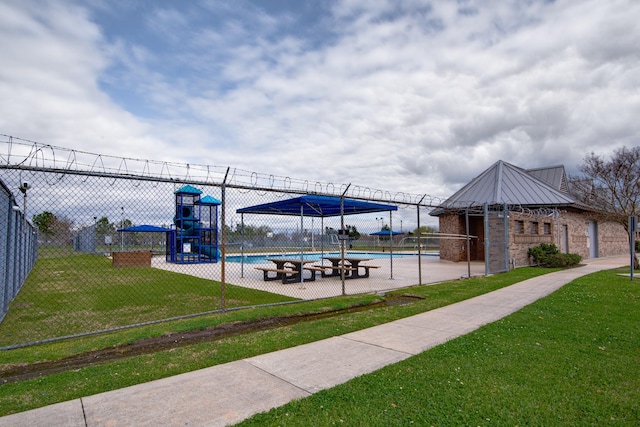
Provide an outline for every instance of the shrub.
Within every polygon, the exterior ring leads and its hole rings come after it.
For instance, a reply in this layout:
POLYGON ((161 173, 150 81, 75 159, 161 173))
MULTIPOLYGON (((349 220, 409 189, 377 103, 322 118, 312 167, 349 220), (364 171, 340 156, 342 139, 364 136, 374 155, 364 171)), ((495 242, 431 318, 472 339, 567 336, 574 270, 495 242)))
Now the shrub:
POLYGON ((581 256, 576 254, 564 254, 559 251, 555 244, 549 244, 543 243, 539 245, 528 249, 528 256, 531 257, 536 264, 541 267, 553 268, 562 267, 571 267, 579 264, 581 260, 581 256))
POLYGON ((548 268, 565 267, 571 267, 579 264, 581 260, 581 256, 576 254, 567 254, 557 253, 559 254, 554 254, 547 257, 543 266, 548 268))
POLYGON ((539 265, 543 264, 545 260, 549 257, 560 253, 555 244, 540 243, 540 245, 533 247, 529 248, 528 252, 528 256, 532 258, 535 263, 539 265))

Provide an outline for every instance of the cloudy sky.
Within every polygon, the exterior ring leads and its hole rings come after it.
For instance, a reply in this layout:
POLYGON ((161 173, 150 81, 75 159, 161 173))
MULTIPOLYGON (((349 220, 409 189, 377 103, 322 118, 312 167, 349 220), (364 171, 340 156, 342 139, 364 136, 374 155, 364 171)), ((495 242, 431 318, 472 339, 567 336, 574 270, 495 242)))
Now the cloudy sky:
POLYGON ((640 2, 635 0, 476 0, 440 1, 352 0, 339 1, 299 0, 113 0, 75 1, 3 0, 0 4, 0 133, 43 143, 107 155, 230 167, 312 181, 355 184, 386 190, 446 197, 499 159, 527 168, 564 164, 570 174, 590 151, 608 156, 616 147, 640 145, 640 2))

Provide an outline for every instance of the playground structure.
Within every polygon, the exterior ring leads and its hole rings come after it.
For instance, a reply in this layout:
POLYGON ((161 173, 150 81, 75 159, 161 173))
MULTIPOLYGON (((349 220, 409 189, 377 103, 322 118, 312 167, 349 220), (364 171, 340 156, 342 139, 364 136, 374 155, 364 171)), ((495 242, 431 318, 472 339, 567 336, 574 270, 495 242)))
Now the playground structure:
POLYGON ((218 247, 218 207, 222 202, 210 196, 201 197, 202 191, 189 185, 185 185, 174 192, 175 196, 175 214, 172 227, 167 234, 166 261, 179 264, 216 263, 221 257, 218 247))

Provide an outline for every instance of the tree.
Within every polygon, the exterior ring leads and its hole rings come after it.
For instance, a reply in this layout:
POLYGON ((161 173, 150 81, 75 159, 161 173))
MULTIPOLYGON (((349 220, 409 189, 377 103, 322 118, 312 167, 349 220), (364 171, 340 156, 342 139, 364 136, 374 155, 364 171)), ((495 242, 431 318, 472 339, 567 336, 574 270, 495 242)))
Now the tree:
POLYGON ((34 215, 32 219, 33 222, 37 227, 40 232, 49 238, 54 233, 53 226, 56 221, 56 217, 50 211, 45 211, 37 215, 34 215))
POLYGON ((107 217, 102 217, 96 221, 96 232, 99 234, 109 234, 115 232, 116 227, 113 224, 109 223, 109 221, 107 217))
POLYGON ((409 234, 411 234, 415 236, 420 236, 423 234, 428 234, 435 233, 437 232, 437 228, 432 226, 421 226, 420 228, 416 228, 409 234))
POLYGON ((55 217, 55 220, 51 227, 53 239, 54 243, 57 243, 64 250, 68 249, 72 242, 72 236, 73 222, 71 219, 64 217, 55 217))
POLYGON ((350 241, 351 240, 358 240, 361 236, 361 234, 360 234, 355 226, 346 225, 346 229, 348 233, 350 241))
POLYGON ((433 245, 438 245, 433 243, 433 236, 429 236, 427 235, 437 233, 437 228, 432 226, 422 226, 414 229, 410 234, 418 239, 419 244, 422 246, 427 246, 425 245, 429 244, 424 242, 428 242, 433 245))
MULTIPOLYGON (((615 150, 609 161, 593 153, 586 156, 583 164, 579 165, 579 171, 584 175, 580 177, 572 177, 569 182, 571 194, 579 201, 595 209, 604 219, 618 223, 624 226, 631 240, 631 233, 635 231, 628 228, 628 216, 635 216, 639 214, 640 196, 640 147, 629 148, 623 147, 615 150)), ((634 269, 638 269, 639 265, 637 257, 634 253, 634 269)))
POLYGON ((58 244, 63 248, 64 248, 71 243, 72 235, 73 221, 65 217, 58 217, 49 211, 45 211, 41 213, 33 216, 33 222, 38 228, 39 232, 46 236, 46 244, 58 244))

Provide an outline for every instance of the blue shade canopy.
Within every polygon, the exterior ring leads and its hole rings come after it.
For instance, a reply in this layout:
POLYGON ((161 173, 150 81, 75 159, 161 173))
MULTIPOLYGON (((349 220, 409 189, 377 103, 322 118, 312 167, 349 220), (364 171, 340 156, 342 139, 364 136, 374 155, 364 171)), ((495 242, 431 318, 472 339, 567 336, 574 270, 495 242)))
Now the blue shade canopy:
MULTIPOLYGON (((283 215, 313 217, 323 217, 340 216, 341 212, 341 197, 306 195, 290 199, 238 209, 236 212, 241 213, 283 215)), ((348 199, 344 199, 344 215, 362 214, 367 213, 390 211, 396 211, 398 206, 348 199)))
POLYGON ((165 232, 170 231, 169 229, 162 227, 155 226, 151 225, 137 225, 139 226, 135 226, 119 229, 116 231, 121 232, 165 232))
POLYGON ((375 236, 389 236, 391 232, 392 236, 393 235, 399 235, 404 234, 404 233, 396 231, 390 232, 392 231, 388 230, 381 230, 381 231, 370 233, 370 235, 375 236))

